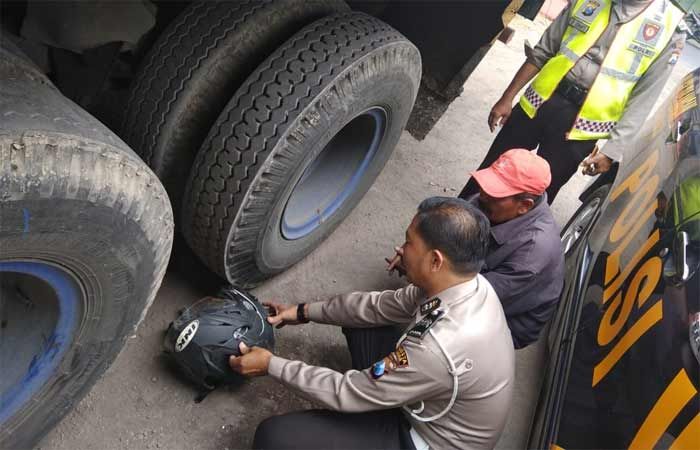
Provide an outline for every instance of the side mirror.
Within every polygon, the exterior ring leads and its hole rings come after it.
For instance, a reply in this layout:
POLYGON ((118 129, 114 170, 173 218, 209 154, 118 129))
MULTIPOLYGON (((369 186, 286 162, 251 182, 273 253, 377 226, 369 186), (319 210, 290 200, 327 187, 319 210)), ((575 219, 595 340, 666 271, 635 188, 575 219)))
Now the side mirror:
POLYGON ((660 255, 664 260, 664 276, 665 280, 675 286, 680 287, 692 277, 697 269, 697 258, 693 258, 692 252, 689 252, 689 238, 688 233, 684 231, 680 231, 675 235, 670 249, 668 248, 663 249, 660 255))
POLYGON ((681 284, 686 282, 690 278, 691 272, 687 257, 688 257, 687 252, 689 240, 687 232, 681 231, 676 236, 673 243, 673 259, 675 271, 675 276, 674 276, 676 283, 681 284))

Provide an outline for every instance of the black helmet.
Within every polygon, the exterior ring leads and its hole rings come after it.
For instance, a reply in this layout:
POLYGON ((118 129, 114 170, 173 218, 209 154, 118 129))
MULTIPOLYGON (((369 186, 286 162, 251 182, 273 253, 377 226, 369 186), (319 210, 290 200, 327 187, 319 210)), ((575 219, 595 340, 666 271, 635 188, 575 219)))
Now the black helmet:
POLYGON ((259 346, 272 350, 274 345, 273 327, 267 322, 267 312, 255 297, 248 293, 233 287, 225 287, 214 297, 205 297, 183 311, 177 319, 171 323, 167 331, 164 345, 166 352, 171 354, 177 364, 188 378, 200 387, 211 390, 220 385, 233 383, 240 380, 240 376, 230 369, 228 360, 231 355, 240 355, 239 343, 243 342, 249 346, 259 346))

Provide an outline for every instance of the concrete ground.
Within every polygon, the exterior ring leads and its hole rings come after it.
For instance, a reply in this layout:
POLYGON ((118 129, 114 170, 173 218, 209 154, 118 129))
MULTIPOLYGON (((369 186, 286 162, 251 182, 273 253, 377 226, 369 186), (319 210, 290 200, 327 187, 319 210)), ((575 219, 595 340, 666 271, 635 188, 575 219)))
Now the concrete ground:
MULTIPOLYGON (((316 251, 287 272, 265 283, 253 292, 259 297, 294 303, 315 301, 340 292, 400 287, 402 281, 387 275, 383 258, 391 254, 394 246, 402 242, 404 232, 420 200, 433 195, 455 196, 467 180, 467 173, 478 165, 494 137, 486 125, 487 114, 524 59, 522 48, 524 38, 535 44, 546 23, 540 19, 533 23, 518 17, 515 22, 516 35, 508 45, 497 42, 465 85, 463 95, 455 101, 425 140, 418 142, 405 132, 392 158, 374 185, 356 209, 316 251)), ((40 444, 40 448, 53 450, 134 448, 139 449, 166 448, 234 449, 249 448, 256 423, 270 415, 314 406, 267 378, 255 379, 236 389, 215 391, 199 404, 192 401, 197 393, 173 375, 161 354, 163 332, 178 310, 209 292, 199 291, 188 277, 170 270, 146 319, 109 370, 88 395, 40 444)), ((546 351, 542 341, 517 353, 516 393, 512 412, 498 448, 524 448, 538 392, 546 351)), ((311 324, 306 326, 287 327, 277 332, 277 353, 285 357, 331 367, 341 371, 349 367, 349 360, 340 331, 333 327, 311 324)), ((556 218, 562 226, 579 205, 577 197, 588 180, 578 174, 562 191, 552 207, 556 218)), ((678 64, 671 85, 691 69, 688 57, 678 64)), ((695 47, 691 61, 699 61, 695 47)))

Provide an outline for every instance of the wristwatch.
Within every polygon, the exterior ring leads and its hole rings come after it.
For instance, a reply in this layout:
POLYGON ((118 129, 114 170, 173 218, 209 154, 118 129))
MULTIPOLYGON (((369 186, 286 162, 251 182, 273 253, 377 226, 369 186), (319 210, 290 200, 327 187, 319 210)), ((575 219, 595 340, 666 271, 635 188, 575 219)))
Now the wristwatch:
POLYGON ((309 320, 306 316, 305 311, 305 307, 306 303, 301 303, 297 305, 297 321, 300 323, 307 323, 310 321, 309 320))

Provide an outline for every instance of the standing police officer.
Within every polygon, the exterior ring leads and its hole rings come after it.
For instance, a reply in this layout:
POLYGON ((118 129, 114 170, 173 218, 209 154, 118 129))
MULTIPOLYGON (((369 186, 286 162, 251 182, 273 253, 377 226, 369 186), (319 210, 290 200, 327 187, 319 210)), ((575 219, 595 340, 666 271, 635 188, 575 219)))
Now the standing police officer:
POLYGON ((394 291, 353 293, 334 297, 327 301, 296 306, 272 304, 275 314, 269 318, 270 323, 279 325, 303 323, 309 321, 344 326, 354 365, 363 365, 343 374, 330 369, 281 358, 262 348, 241 348, 242 356, 230 358, 231 368, 244 375, 269 375, 328 409, 293 413, 269 418, 258 426, 254 442, 255 449, 322 449, 477 448, 493 448, 505 424, 511 403, 514 375, 514 352, 510 334, 500 302, 488 281, 478 273, 485 256, 489 233, 488 220, 479 210, 461 199, 433 197, 422 202, 406 233, 406 240, 402 247, 402 261, 410 286, 394 291), (409 324, 399 338, 388 326, 409 324))
MULTIPOLYGON (((576 171, 583 159, 584 174, 593 175, 609 170, 613 160, 622 160, 625 146, 638 131, 662 90, 684 45, 686 35, 676 29, 684 13, 669 0, 577 0, 572 2, 546 30, 540 41, 489 114, 488 123, 492 132, 498 125, 504 125, 479 168, 487 168, 505 151, 512 148, 538 149, 538 154, 549 162, 552 172, 552 183, 547 190, 548 202, 552 202, 560 189, 576 171), (516 107, 512 106, 515 96, 536 75, 516 107), (596 150, 597 139, 610 139, 600 152, 596 150)), ((478 186, 472 177, 459 196, 466 199, 478 192, 478 186)))

